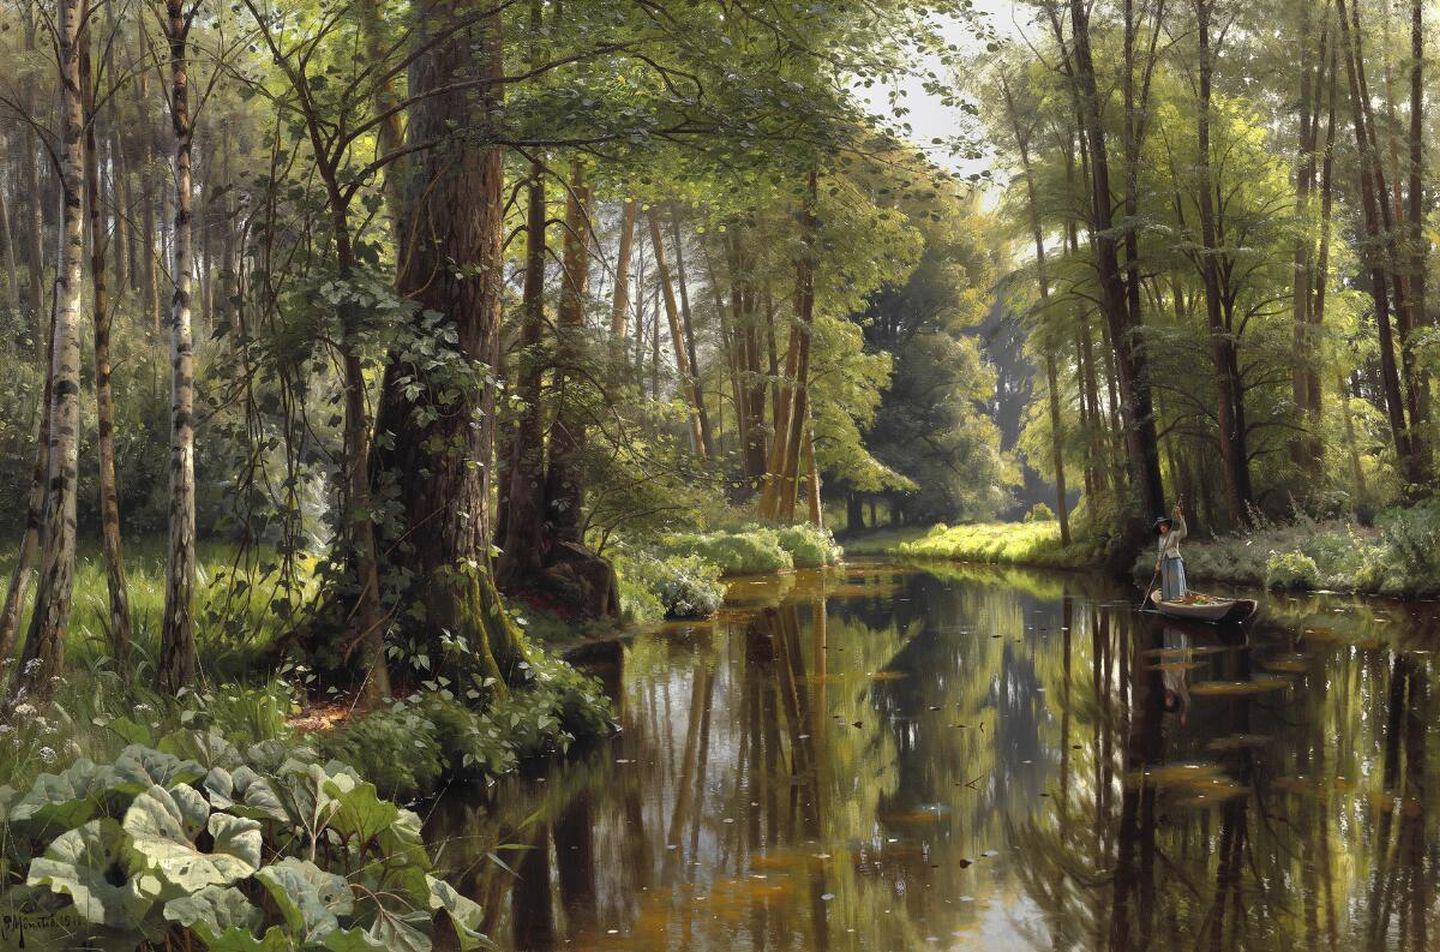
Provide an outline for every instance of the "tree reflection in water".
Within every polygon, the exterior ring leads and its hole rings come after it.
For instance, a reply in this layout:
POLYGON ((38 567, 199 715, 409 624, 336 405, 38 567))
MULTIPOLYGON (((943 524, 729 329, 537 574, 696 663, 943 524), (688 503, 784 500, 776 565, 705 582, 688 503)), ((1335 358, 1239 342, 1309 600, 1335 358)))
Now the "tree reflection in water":
POLYGON ((1130 592, 1090 578, 968 568, 871 565, 744 587, 741 599, 711 623, 667 628, 632 641, 610 681, 617 686, 623 732, 596 749, 490 791, 451 790, 429 821, 470 895, 486 907, 488 931, 507 949, 773 949, 1048 948, 1061 949, 1425 949, 1432 929, 1437 854, 1430 822, 1427 749, 1432 742, 1430 619, 1391 605, 1315 599, 1276 601, 1249 632, 1178 626, 1134 611, 1130 592))

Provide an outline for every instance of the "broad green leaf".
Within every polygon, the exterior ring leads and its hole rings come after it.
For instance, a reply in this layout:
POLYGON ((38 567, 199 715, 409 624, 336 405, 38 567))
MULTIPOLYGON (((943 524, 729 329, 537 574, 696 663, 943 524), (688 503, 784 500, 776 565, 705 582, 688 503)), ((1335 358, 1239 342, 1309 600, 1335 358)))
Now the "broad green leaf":
POLYGON ((397 915, 382 912, 373 924, 367 929, 354 928, 334 930, 325 937, 325 948, 333 952, 428 952, 432 949, 432 942, 422 928, 428 924, 428 918, 421 913, 412 913, 397 915))
POLYGON ((381 832, 377 841, 381 851, 388 861, 401 865, 409 865, 427 871, 430 867, 430 858, 423 839, 421 817, 413 811, 401 807, 395 820, 381 832))
POLYGON ((110 767, 97 765, 84 758, 80 758, 61 774, 42 774, 35 781, 30 790, 13 805, 8 818, 13 822, 31 822, 43 826, 57 826, 68 830, 80 826, 101 811, 105 796, 113 781, 110 767))
POLYGON ((346 837, 354 836, 362 843, 367 843, 393 824, 399 818, 399 808, 390 801, 379 799, 373 783, 358 781, 348 774, 340 774, 327 781, 324 788, 326 793, 336 801, 336 807, 328 827, 346 837))
POLYGON ((206 770, 194 761, 184 760, 163 752, 138 745, 130 745, 124 749, 114 763, 111 789, 138 795, 152 786, 168 788, 197 781, 205 775, 206 770))
POLYGON ((451 928, 461 949, 494 948, 493 943, 479 931, 483 916, 483 910, 481 906, 458 892, 449 883, 432 876, 426 876, 430 891, 429 908, 432 912, 437 929, 451 928))
POLYGON ((185 730, 174 731, 160 740, 157 748, 165 753, 195 761, 207 768, 221 768, 233 771, 245 762, 239 751, 217 730, 212 728, 207 731, 185 730))
POLYGON ((207 817, 209 808, 199 793, 192 788, 182 786, 172 791, 154 785, 134 800, 123 821, 124 829, 130 834, 134 853, 167 884, 190 893, 211 885, 227 885, 252 874, 259 865, 262 837, 258 821, 220 814, 207 817), (200 830, 208 828, 214 845, 209 853, 200 851, 193 842, 200 830))
POLYGON ((163 913, 165 920, 178 923, 188 929, 211 952, 283 952, 291 947, 289 940, 278 927, 272 927, 261 937, 256 937, 255 930, 263 924, 264 914, 235 887, 208 886, 190 895, 173 899, 166 903, 163 913))
POLYGON ((353 893, 343 877, 323 870, 310 861, 289 857, 259 870, 255 876, 264 886, 283 915, 290 930, 300 934, 307 942, 320 941, 339 926, 337 916, 350 914, 354 907, 353 893))
POLYGON ((129 744, 137 745, 150 746, 154 744, 153 734, 150 728, 131 719, 123 716, 111 720, 106 726, 129 744))
POLYGON ((214 809, 227 811, 236 815, 257 819, 285 820, 289 817, 269 781, 247 766, 242 766, 231 772, 218 766, 211 769, 202 784, 214 809))
POLYGON ((129 837, 118 822, 108 818, 93 820, 63 834, 51 843, 43 855, 32 862, 26 883, 33 886, 46 886, 54 892, 71 896, 77 912, 89 922, 114 927, 133 927, 141 921, 161 888, 159 881, 137 869, 129 858, 129 837))

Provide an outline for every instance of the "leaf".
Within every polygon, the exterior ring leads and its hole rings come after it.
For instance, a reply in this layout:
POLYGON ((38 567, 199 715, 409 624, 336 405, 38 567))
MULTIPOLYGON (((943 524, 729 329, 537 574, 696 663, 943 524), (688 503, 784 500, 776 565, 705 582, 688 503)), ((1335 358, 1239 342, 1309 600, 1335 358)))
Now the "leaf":
POLYGON ((70 896, 78 913, 91 923, 121 928, 136 926, 143 918, 159 890, 160 882, 138 873, 128 856, 129 838, 119 823, 108 817, 91 821, 58 837, 30 867, 27 883, 33 886, 46 886, 53 892, 70 896))
POLYGON ((428 923, 428 918, 420 913, 398 915, 382 912, 369 929, 338 929, 325 936, 325 947, 333 952, 419 952, 431 952, 432 942, 421 928, 428 923))
POLYGON ((114 763, 111 789, 137 795, 153 786, 168 788, 193 782, 203 777, 206 771, 196 762, 179 758, 157 750, 132 744, 124 749, 114 763))
POLYGON ((354 836, 361 843, 367 843, 393 824, 399 817, 399 808, 391 802, 378 798, 374 783, 357 781, 353 776, 342 774, 326 782, 323 790, 337 802, 329 827, 344 836, 354 836))
POLYGON ((154 742, 152 730, 147 726, 123 716, 111 720, 106 726, 129 744, 151 746, 154 742))
POLYGON ((178 923, 188 929, 207 949, 228 952, 278 952, 289 948, 289 942, 279 927, 272 927, 260 938, 255 937, 255 930, 263 924, 264 916, 261 910, 249 901, 241 891, 234 887, 208 886, 193 894, 174 899, 166 903, 163 912, 165 920, 178 923))
POLYGON ((488 938, 479 931, 483 916, 483 910, 481 906, 458 892, 449 883, 432 876, 426 876, 430 891, 429 907, 434 917, 436 930, 451 928, 459 947, 463 950, 494 947, 488 938))
POLYGON ((175 731, 162 738, 157 747, 161 751, 178 757, 192 759, 208 769, 217 767, 233 770, 241 766, 244 760, 237 748, 218 731, 213 728, 207 731, 175 731))
POLYGON ((337 915, 349 915, 354 909, 353 893, 343 877, 323 870, 310 861, 289 857, 259 870, 255 876, 264 886, 284 917, 291 931, 298 933, 308 942, 320 941, 339 926, 337 915))
POLYGON ((182 786, 172 791, 154 785, 134 800, 123 821, 123 827, 130 834, 134 853, 167 884, 191 893, 209 885, 228 885, 253 873, 259 865, 262 838, 258 821, 218 813, 205 819, 210 809, 199 793, 192 788, 182 786), (211 853, 203 852, 192 842, 201 829, 208 829, 214 841, 211 853))
POLYGON ((68 830, 77 827, 91 819, 102 809, 105 795, 112 785, 112 774, 109 767, 95 764, 85 758, 80 758, 61 774, 41 774, 35 781, 30 790, 13 805, 9 812, 11 822, 33 822, 41 826, 54 825, 68 830))
POLYGON ((213 767, 201 784, 208 796, 212 808, 227 811, 235 815, 257 819, 285 820, 289 817, 269 781, 247 766, 241 766, 232 773, 220 767, 213 767))

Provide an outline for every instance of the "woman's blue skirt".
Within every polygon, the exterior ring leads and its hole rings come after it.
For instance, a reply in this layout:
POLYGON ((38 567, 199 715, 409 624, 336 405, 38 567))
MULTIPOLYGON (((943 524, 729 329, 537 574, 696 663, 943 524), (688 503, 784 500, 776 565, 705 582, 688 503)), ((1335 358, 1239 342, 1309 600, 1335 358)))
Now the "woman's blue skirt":
POLYGON ((1161 569, 1161 583, 1162 599, 1166 601, 1179 601, 1185 596, 1187 589, 1183 558, 1176 556, 1162 558, 1161 569))

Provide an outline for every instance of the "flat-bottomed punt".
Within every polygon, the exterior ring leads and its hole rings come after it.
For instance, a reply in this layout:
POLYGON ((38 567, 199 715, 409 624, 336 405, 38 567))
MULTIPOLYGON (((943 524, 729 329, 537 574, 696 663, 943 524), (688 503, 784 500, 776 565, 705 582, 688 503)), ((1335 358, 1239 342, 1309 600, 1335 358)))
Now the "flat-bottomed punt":
POLYGON ((1256 611, 1257 603, 1252 599, 1231 599, 1191 592, 1185 601, 1164 601, 1160 591, 1155 591, 1150 595, 1155 610, 1166 616, 1179 619, 1205 622, 1215 624, 1244 622, 1256 611))

